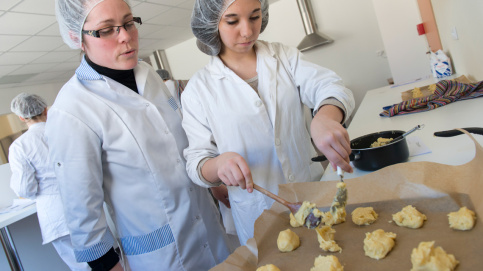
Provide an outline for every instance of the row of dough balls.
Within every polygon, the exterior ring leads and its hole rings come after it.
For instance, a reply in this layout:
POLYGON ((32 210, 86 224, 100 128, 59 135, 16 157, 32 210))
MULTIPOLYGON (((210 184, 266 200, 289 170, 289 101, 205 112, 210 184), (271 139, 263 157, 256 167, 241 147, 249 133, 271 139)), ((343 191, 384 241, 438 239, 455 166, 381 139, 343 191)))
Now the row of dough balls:
MULTIPOLYGON (((413 263, 413 267, 423 266, 431 268, 434 264, 441 264, 444 266, 453 266, 452 269, 458 264, 453 255, 447 255, 441 247, 433 248, 434 242, 421 242, 418 248, 413 250, 411 257, 413 263)), ((384 232, 381 228, 371 233, 366 233, 366 237, 364 240, 364 247, 365 255, 378 260, 383 258, 391 251, 395 244, 396 234, 391 232, 384 232)), ((397 225, 412 228, 420 228, 426 219, 426 216, 418 211, 413 206, 408 205, 399 212, 393 215, 393 219, 397 225)), ((452 212, 448 215, 450 227, 454 229, 463 230, 469 230, 473 228, 475 223, 476 217, 474 212, 463 207, 457 212, 452 212)), ((330 225, 327 225, 316 228, 317 237, 321 248, 325 251, 336 252, 340 252, 343 250, 335 243, 334 238, 335 230, 330 227, 330 225)), ((282 252, 289 252, 294 250, 300 246, 300 240, 297 234, 288 229, 280 232, 277 241, 278 249, 282 252)), ((352 219, 355 224, 360 225, 369 225, 375 222, 379 215, 374 211, 372 207, 359 207, 352 212, 352 219)), ((292 227, 293 215, 290 214, 292 227)), ((440 270, 438 269, 426 269, 429 270, 440 270)))
MULTIPOLYGON (((413 248, 411 255, 412 271, 417 271, 421 270, 430 271, 434 271, 453 270, 459 263, 452 254, 447 254, 442 247, 434 247, 434 241, 428 242, 420 242, 417 248, 413 248)), ((383 258, 391 251, 395 244, 396 233, 386 232, 380 228, 370 233, 366 233, 366 237, 364 240, 364 247, 365 255, 374 259, 378 260, 383 258)))
MULTIPOLYGON (((399 212, 392 215, 393 221, 395 221, 397 225, 410 228, 421 228, 427 217, 411 205, 408 205, 399 212)), ((456 230, 470 230, 474 227, 476 220, 476 213, 462 206, 457 212, 450 212, 448 215, 449 227, 456 230)), ((373 223, 377 220, 378 214, 374 211, 372 207, 358 207, 351 213, 353 222, 357 225, 369 225, 373 223)))
MULTIPOLYGON (((447 254, 442 247, 434 247, 434 241, 429 242, 421 242, 418 247, 413 249, 411 256, 412 267, 411 271, 416 271, 421 270, 432 271, 453 270, 459 263, 452 254, 447 254)), ((381 228, 370 233, 366 233, 366 237, 364 240, 364 247, 365 255, 371 258, 379 260, 383 258, 391 251, 395 244, 396 234, 391 232, 385 232, 381 228)), ((324 226, 316 229, 318 239, 320 246, 324 251, 337 252, 343 251, 334 241, 335 230, 328 226, 324 226)), ((281 231, 277 240, 277 246, 281 252, 289 252, 297 249, 300 245, 300 240, 297 234, 289 229, 281 231)), ((315 259, 314 266, 310 271, 343 271, 344 269, 336 256, 319 256, 315 259)), ((275 265, 270 264, 259 268, 256 271, 280 271, 275 265)))

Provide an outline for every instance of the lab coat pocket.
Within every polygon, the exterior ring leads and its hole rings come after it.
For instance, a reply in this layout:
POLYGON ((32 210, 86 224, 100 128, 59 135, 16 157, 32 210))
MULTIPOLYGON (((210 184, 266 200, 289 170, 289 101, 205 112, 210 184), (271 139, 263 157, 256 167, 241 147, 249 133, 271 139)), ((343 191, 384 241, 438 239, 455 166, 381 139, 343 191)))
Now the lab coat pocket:
POLYGON ((126 255, 130 268, 134 271, 138 270, 149 271, 151 270, 156 271, 161 269, 166 268, 166 270, 183 270, 179 256, 177 252, 176 243, 171 243, 171 244, 156 250, 150 252, 137 255, 126 255))
POLYGON ((249 238, 253 237, 254 231, 254 224, 256 220, 267 207, 267 206, 260 193, 254 192, 251 195, 244 190, 240 192, 246 195, 239 195, 232 198, 230 202, 231 204, 233 216, 236 227, 237 233, 241 243, 244 245, 249 238))

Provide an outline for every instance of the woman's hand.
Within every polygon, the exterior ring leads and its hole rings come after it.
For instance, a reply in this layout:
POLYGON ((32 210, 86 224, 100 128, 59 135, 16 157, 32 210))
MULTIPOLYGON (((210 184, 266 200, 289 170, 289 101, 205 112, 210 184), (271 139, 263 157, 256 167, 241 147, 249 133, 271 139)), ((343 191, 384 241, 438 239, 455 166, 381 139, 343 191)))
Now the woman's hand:
POLYGON ((227 187, 225 185, 221 185, 219 186, 210 188, 213 196, 216 199, 220 202, 222 202, 227 208, 231 208, 230 203, 228 198, 229 198, 227 187))
POLYGON ((340 123, 343 117, 343 112, 338 107, 331 105, 326 105, 321 107, 312 121, 311 126, 311 134, 315 145, 327 158, 331 164, 334 170, 338 166, 342 168, 345 172, 353 173, 353 168, 349 165, 350 161, 349 156, 352 151, 350 145, 350 140, 347 131, 340 123))
POLYGON ((233 152, 226 152, 214 158, 209 159, 203 166, 202 170, 202 174, 205 179, 211 182, 215 182, 220 180, 228 186, 239 186, 243 189, 246 189, 250 194, 253 190, 253 183, 252 179, 251 172, 248 165, 243 157, 237 153, 233 152))

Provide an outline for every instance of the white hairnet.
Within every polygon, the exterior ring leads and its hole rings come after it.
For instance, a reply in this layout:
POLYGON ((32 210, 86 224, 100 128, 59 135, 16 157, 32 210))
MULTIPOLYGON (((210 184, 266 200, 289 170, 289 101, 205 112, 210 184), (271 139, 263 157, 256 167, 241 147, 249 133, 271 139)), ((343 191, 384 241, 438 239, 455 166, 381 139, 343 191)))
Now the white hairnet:
MULTIPOLYGON (((200 50, 206 54, 214 56, 219 54, 221 47, 221 41, 219 36, 218 27, 220 21, 223 14, 226 10, 235 0, 196 0, 191 19, 191 25, 192 31, 197 40, 197 45, 200 50)), ((269 15, 268 10, 269 4, 268 0, 259 0, 261 4, 262 20, 261 30, 260 33, 264 31, 268 23, 269 15)))
MULTIPOLYGON (((69 47, 73 49, 77 49, 81 48, 82 38, 82 32, 83 26, 87 17, 92 9, 98 4, 105 0, 55 0, 55 10, 56 16, 59 26, 60 33, 64 41, 69 47)), ((127 3, 127 0, 122 0, 127 3)), ((94 29, 88 29, 91 30, 96 30, 94 29)))
POLYGON ((44 99, 37 95, 25 93, 21 93, 14 98, 11 103, 11 111, 17 115, 26 119, 28 119, 41 114, 47 106, 47 104, 44 99))

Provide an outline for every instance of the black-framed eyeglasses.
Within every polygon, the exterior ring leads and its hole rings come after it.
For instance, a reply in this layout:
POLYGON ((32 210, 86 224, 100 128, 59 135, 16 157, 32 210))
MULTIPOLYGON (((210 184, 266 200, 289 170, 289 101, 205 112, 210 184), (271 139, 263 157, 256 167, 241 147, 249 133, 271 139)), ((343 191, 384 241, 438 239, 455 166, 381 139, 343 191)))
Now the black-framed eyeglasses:
POLYGON ((141 25, 142 21, 140 17, 133 17, 133 19, 120 26, 111 26, 107 27, 97 30, 82 30, 82 33, 91 36, 98 38, 112 38, 116 37, 119 33, 120 32, 120 28, 122 27, 129 33, 130 33, 136 29, 137 29, 137 24, 141 25))

